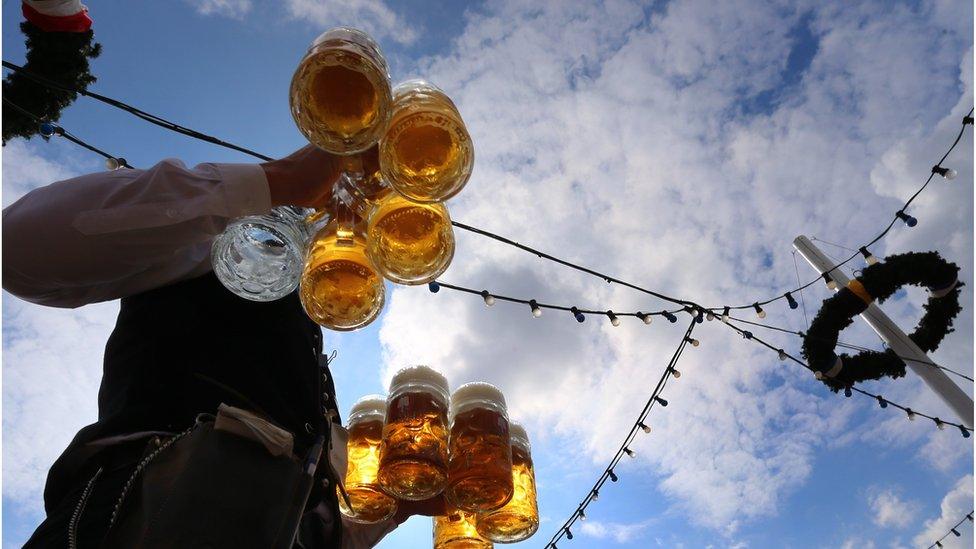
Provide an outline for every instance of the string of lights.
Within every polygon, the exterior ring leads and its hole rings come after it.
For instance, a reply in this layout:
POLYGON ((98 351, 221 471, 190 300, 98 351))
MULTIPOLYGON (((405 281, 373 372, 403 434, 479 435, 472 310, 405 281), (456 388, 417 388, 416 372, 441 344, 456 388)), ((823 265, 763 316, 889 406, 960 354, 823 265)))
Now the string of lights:
POLYGON ((958 175, 955 169, 943 167, 943 163, 957 146, 965 132, 967 126, 973 126, 973 108, 967 115, 963 117, 961 127, 956 137, 948 149, 938 162, 931 169, 924 183, 904 204, 896 213, 885 229, 847 258, 808 282, 790 290, 781 295, 747 304, 706 307, 707 310, 716 311, 721 310, 726 311, 756 308, 761 310, 761 306, 785 299, 791 309, 796 309, 798 305, 792 295, 805 289, 823 279, 829 288, 834 282, 829 274, 861 255, 868 264, 872 264, 878 260, 868 249, 887 235, 899 220, 909 227, 914 227, 917 223, 917 219, 910 215, 906 211, 921 192, 925 190, 937 174, 947 180, 953 179, 958 175))
MULTIPOLYGON (((788 334, 801 338, 810 337, 802 331, 796 331, 772 325, 755 322, 732 316, 727 317, 735 321, 770 330, 788 334)), ((930 361, 907 357, 895 354, 895 356, 904 361, 908 361, 923 364, 937 368, 967 380, 973 382, 973 378, 964 374, 930 361)), ((876 351, 870 348, 839 341, 835 344, 839 347, 860 351, 876 351)), ((827 341, 826 339, 819 338, 815 338, 816 340, 827 341)))
POLYGON ((608 480, 615 483, 620 479, 614 470, 625 455, 631 458, 635 458, 637 453, 630 448, 640 431, 649 434, 651 429, 647 422, 647 418, 656 403, 665 408, 669 403, 661 395, 669 379, 680 377, 680 373, 676 368, 677 362, 687 345, 698 346, 698 340, 692 338, 692 333, 697 323, 693 320, 689 325, 658 382, 627 435, 610 462, 573 512, 545 546, 546 549, 558 549, 556 543, 564 537, 569 540, 573 539, 572 527, 579 521, 586 521, 585 509, 592 503, 598 499, 600 491, 608 480))
POLYGON ((975 511, 970 511, 970 512, 938 540, 928 547, 928 549, 939 548, 944 548, 942 541, 945 540, 948 536, 952 535, 956 537, 961 537, 961 533, 957 530, 962 524, 968 520, 971 524, 974 520, 973 515, 975 511))
POLYGON ((60 136, 78 145, 103 157, 106 159, 106 164, 109 169, 116 169, 119 167, 132 168, 122 157, 115 157, 98 148, 91 145, 67 131, 61 126, 45 120, 34 114, 5 97, 3 97, 3 103, 8 106, 35 120, 39 125, 40 134, 45 138, 49 138, 55 135, 60 136))
MULTIPOLYGON (((939 430, 944 430, 946 426, 952 426, 958 428, 964 438, 970 438, 972 430, 960 424, 943 420, 938 417, 929 415, 891 401, 878 394, 863 390, 855 386, 849 386, 844 389, 845 397, 851 397, 855 392, 875 399, 881 408, 891 407, 904 411, 908 419, 913 421, 919 416, 933 421, 939 430)), ((740 334, 745 339, 753 341, 777 353, 780 360, 790 360, 817 374, 820 374, 803 361, 795 357, 781 348, 776 347, 748 331, 741 328, 729 321, 722 322, 740 334)))
POLYGON ((438 293, 442 287, 455 291, 481 296, 487 306, 492 306, 498 301, 502 301, 519 304, 528 305, 533 316, 537 318, 541 316, 544 309, 563 311, 572 313, 577 321, 581 323, 585 321, 586 315, 593 315, 606 316, 613 326, 620 326, 620 317, 635 317, 640 319, 646 324, 651 324, 653 316, 663 316, 673 323, 678 321, 675 313, 691 311, 691 308, 684 308, 645 313, 640 311, 630 312, 615 312, 611 310, 599 310, 552 304, 542 303, 534 299, 523 299, 490 292, 486 290, 477 290, 440 281, 434 281, 428 284, 429 290, 433 293, 438 293))

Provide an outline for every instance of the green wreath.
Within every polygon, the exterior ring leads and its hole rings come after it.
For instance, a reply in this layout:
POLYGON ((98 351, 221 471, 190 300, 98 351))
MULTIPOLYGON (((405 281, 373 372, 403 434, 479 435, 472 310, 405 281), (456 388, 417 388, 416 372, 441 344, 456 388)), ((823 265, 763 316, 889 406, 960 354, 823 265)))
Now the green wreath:
POLYGON ((890 349, 882 352, 865 351, 853 356, 845 354, 838 356, 834 353, 839 333, 853 322, 853 317, 864 311, 874 299, 881 304, 905 284, 927 287, 932 294, 924 307, 925 312, 914 332, 909 335, 910 339, 925 352, 935 351, 946 335, 952 332, 953 320, 960 310, 959 297, 962 284, 958 280, 959 266, 945 260, 936 252, 910 252, 888 257, 882 262, 865 268, 859 277, 824 302, 805 335, 802 352, 812 370, 822 382, 835 392, 860 382, 884 377, 897 378, 905 376, 905 363, 890 349))
MULTIPOLYGON (((31 73, 45 77, 72 89, 85 89, 96 80, 89 70, 89 59, 97 57, 101 51, 101 45, 93 42, 93 32, 89 30, 82 32, 67 32, 45 31, 26 21, 19 26, 26 37, 26 61, 24 68, 31 73)), ((62 111, 77 98, 76 92, 46 87, 35 82, 25 75, 15 72, 4 79, 2 88, 3 97, 41 119, 53 122, 59 120, 62 111)), ((29 138, 39 132, 39 124, 31 117, 3 103, 2 144, 15 137, 29 138)))

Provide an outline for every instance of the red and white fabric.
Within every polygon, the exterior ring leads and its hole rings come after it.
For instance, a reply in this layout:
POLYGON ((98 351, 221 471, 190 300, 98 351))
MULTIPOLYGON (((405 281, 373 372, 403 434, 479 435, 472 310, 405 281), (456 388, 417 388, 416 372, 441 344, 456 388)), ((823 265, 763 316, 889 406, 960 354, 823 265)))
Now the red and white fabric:
POLYGON ((92 21, 88 14, 88 8, 78 0, 23 0, 22 9, 24 17, 35 26, 46 32, 85 32, 91 28, 92 21))

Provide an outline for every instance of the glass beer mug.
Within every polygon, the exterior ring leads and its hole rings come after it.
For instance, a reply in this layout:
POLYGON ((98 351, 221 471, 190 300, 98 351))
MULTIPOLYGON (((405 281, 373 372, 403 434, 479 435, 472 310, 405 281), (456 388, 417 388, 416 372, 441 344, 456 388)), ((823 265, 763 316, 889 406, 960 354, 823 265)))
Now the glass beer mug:
POLYGON ((445 205, 439 203, 419 204, 406 199, 386 186, 381 178, 368 176, 360 179, 341 178, 336 187, 336 193, 345 204, 353 209, 367 221, 367 252, 373 263, 383 276, 394 283, 409 285, 426 284, 441 275, 450 265, 455 249, 455 238, 448 211, 445 205))
POLYGON ((352 521, 362 523, 375 523, 388 519, 395 513, 397 506, 396 500, 382 491, 377 480, 381 439, 386 412, 386 398, 381 395, 369 395, 362 398, 354 404, 349 415, 347 453, 348 463, 344 483, 344 488, 349 498, 351 508, 347 506, 344 498, 338 493, 340 511, 352 521))
POLYGON ((478 532, 486 538, 498 543, 512 543, 529 539, 539 528, 539 520, 533 463, 531 459, 529 439, 525 430, 519 423, 511 422, 510 426, 513 468, 512 472, 514 491, 512 499, 502 508, 480 515, 477 522, 478 532))
POLYGON ((345 155, 365 150, 379 140, 386 128, 390 116, 392 99, 387 65, 378 45, 365 32, 345 27, 336 27, 322 34, 314 41, 296 69, 290 87, 290 106, 293 117, 299 129, 311 143, 329 152, 345 155))
POLYGON ((452 395, 451 404, 449 480, 446 494, 448 501, 461 510, 479 513, 496 510, 508 503, 513 494, 512 453, 507 413, 504 397, 499 389, 488 383, 475 382, 462 385, 452 395))
POLYGON ((366 244, 363 223, 356 221, 350 212, 338 205, 332 219, 313 237, 306 254, 305 263, 300 283, 300 299, 306 314, 315 322, 324 327, 339 331, 351 331, 367 325, 377 318, 384 304, 385 296, 384 282, 366 255, 366 244))
POLYGON ((476 527, 478 519, 475 514, 462 511, 449 509, 447 515, 433 517, 434 549, 493 549, 493 543, 480 535, 476 527))
POLYGON ((447 421, 449 391, 447 381, 442 375, 425 366, 416 366, 400 370, 393 378, 387 402, 387 410, 382 442, 379 481, 386 493, 404 500, 423 500, 431 498, 442 492, 447 483, 448 444, 447 421))
POLYGON ((384 178, 397 191, 408 199, 421 203, 443 202, 457 194, 466 184, 473 168, 474 154, 471 139, 455 105, 445 93, 435 86, 422 80, 409 80, 394 88, 392 113, 389 125, 380 143, 380 163, 384 178))
POLYGON ((214 272, 220 282, 235 295, 254 301, 274 301, 291 293, 299 285, 306 246, 310 236, 310 228, 306 218, 313 210, 295 207, 276 207, 266 214, 242 217, 229 223, 223 233, 214 240, 211 251, 211 259, 214 272))

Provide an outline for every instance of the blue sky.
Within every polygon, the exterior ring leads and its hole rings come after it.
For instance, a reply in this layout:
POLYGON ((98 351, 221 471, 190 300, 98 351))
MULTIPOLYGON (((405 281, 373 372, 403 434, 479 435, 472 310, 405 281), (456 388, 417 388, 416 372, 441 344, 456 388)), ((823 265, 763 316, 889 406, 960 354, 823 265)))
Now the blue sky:
MULTIPOLYGON (((752 302, 796 286, 790 243, 800 233, 856 248, 883 226, 947 147, 972 101, 972 5, 964 1, 835 3, 681 2, 632 3, 432 2, 211 0, 204 2, 89 2, 103 55, 93 63, 97 91, 269 155, 283 155, 304 144, 288 113, 287 88, 293 69, 312 38, 338 23, 360 26, 379 38, 395 82, 414 76, 428 77, 455 98, 476 145, 476 172, 464 193, 449 204, 453 217, 654 288, 709 304, 752 302)), ((565 547, 913 547, 943 533, 972 507, 972 441, 860 400, 834 396, 803 372, 713 323, 697 329, 703 346, 686 352, 679 367, 684 375, 664 394, 672 404, 652 414, 653 433, 634 445, 639 457, 619 467, 621 482, 607 486, 565 547)), ((453 385, 481 378, 505 389, 512 414, 526 423, 534 444, 543 526, 525 546, 541 546, 576 506, 616 448, 681 336, 680 325, 625 323, 618 329, 595 317, 582 324, 550 312, 535 320, 522 308, 501 303, 487 310, 477 297, 391 286, 387 311, 374 325, 353 334, 326 333, 326 344, 340 351, 334 372, 343 409, 365 393, 382 392, 393 370, 410 363, 425 362, 445 371, 453 385)), ((40 501, 44 472, 77 429, 93 420, 102 348, 118 307, 112 302, 69 311, 43 309, 3 294, 3 545, 19 547, 43 516, 40 501)), ((935 360, 973 374, 972 131, 947 162, 961 173, 951 185, 937 180, 916 204, 917 228, 896 230, 872 250, 878 255, 935 248, 962 267, 967 305, 935 360)), ((523 297, 595 308, 659 310, 664 305, 467 234, 458 234, 458 254, 443 280, 523 297)), ((139 167, 173 156, 188 163, 250 160, 242 155, 164 131, 89 100, 79 99, 61 118, 66 129, 139 167)), ((33 186, 102 168, 102 162, 68 142, 11 142, 3 152, 4 206, 33 186)), ((903 380, 868 385, 892 399, 948 419, 952 414, 911 374, 903 380)), ((424 547, 430 542, 430 520, 415 517, 382 542, 381 547, 424 547)), ((22 61, 19 5, 3 5, 3 59, 22 61)), ((906 328, 917 319, 923 293, 911 290, 884 308, 906 328)), ((775 306, 766 321, 802 330, 802 313, 775 306)), ((858 323, 842 335, 846 341, 877 347, 877 337, 858 323)), ((818 286, 803 295, 810 315, 828 292, 818 286)), ((795 352, 798 341, 772 335, 769 339, 795 352)), ((813 275, 801 259, 799 277, 813 275)))

